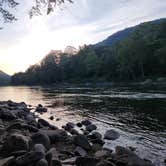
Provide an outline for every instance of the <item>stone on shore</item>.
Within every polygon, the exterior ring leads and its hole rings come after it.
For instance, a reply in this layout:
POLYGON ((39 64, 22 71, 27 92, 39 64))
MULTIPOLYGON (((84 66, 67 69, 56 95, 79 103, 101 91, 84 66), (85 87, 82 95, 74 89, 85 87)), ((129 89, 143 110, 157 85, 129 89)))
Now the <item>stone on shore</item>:
POLYGON ((82 147, 84 149, 89 151, 90 149, 91 151, 91 147, 90 143, 89 143, 87 138, 85 137, 87 136, 81 135, 77 135, 79 136, 75 136, 73 141, 75 145, 82 147))

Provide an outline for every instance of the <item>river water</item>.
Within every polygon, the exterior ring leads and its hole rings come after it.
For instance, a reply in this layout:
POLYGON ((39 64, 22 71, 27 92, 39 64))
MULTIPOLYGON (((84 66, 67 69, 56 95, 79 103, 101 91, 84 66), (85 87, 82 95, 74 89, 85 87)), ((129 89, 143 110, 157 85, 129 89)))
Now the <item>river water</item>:
POLYGON ((114 149, 115 146, 119 145, 127 147, 136 147, 136 153, 143 158, 147 158, 153 161, 156 165, 163 166, 163 162, 166 157, 166 88, 161 88, 152 87, 154 88, 118 87, 107 88, 81 87, 76 87, 44 86, 46 87, 38 86, 20 86, 14 87, 10 86, 8 87, 0 87, 0 101, 7 100, 12 100, 17 102, 21 102, 23 101, 33 106, 40 104, 48 107, 48 113, 41 115, 43 118, 48 119, 52 114, 61 121, 51 121, 52 124, 60 126, 68 122, 77 122, 83 119, 89 118, 98 126, 98 130, 103 134, 107 129, 114 129, 119 132, 121 136, 118 140, 112 141, 106 141, 105 146, 114 149))

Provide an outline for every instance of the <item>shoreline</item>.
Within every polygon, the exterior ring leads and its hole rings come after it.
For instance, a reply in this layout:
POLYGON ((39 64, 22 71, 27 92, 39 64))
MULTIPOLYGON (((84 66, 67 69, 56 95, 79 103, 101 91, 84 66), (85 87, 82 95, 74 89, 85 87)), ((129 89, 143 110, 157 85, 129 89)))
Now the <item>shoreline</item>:
MULTIPOLYGON (((59 166, 63 165, 70 166, 74 165, 83 166, 119 166, 121 165, 132 166, 136 165, 141 166, 151 166, 153 165, 150 160, 142 159, 134 153, 134 149, 132 147, 129 149, 119 146, 116 147, 114 152, 111 150, 102 147, 105 143, 105 139, 112 141, 119 138, 121 136, 115 131, 110 129, 104 134, 104 139, 100 133, 95 131, 97 126, 93 124, 89 119, 85 120, 76 124, 70 122, 63 126, 62 125, 62 129, 52 125, 43 119, 40 118, 30 111, 31 109, 24 102, 20 103, 16 103, 11 101, 1 101, 0 106, 0 166, 16 166, 22 166, 20 165, 29 166, 59 166)), ((47 108, 43 107, 42 105, 38 105, 35 111, 39 113, 43 113, 47 112, 47 108)), ((55 120, 53 116, 51 116, 50 119, 55 120)))

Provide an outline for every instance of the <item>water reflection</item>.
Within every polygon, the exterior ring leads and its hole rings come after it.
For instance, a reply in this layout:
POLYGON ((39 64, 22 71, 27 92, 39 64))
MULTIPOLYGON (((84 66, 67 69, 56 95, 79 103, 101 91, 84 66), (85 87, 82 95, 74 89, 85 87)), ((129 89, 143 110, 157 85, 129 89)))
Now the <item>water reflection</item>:
POLYGON ((114 128, 119 131, 121 135, 120 139, 113 142, 107 142, 106 146, 112 148, 117 145, 130 146, 137 147, 137 153, 143 157, 149 158, 161 165, 163 160, 166 155, 166 93, 166 89, 160 88, 147 89, 123 87, 106 88, 66 87, 41 87, 39 86, 35 87, 0 87, 0 100, 11 100, 19 102, 23 101, 34 106, 40 103, 49 107, 49 113, 40 116, 47 119, 53 114, 57 118, 62 120, 50 122, 56 125, 60 126, 69 121, 75 122, 87 117, 91 118, 98 126, 98 130, 103 133, 109 128, 114 128))

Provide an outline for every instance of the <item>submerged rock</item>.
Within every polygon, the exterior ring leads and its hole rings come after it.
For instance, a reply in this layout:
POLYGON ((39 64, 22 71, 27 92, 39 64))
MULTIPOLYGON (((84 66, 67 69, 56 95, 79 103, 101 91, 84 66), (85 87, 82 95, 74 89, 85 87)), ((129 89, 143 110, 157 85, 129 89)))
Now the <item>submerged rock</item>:
POLYGON ((47 112, 47 108, 43 107, 41 104, 39 104, 36 109, 35 111, 39 113, 43 113, 47 112))
POLYGON ((106 132, 104 135, 104 139, 113 140, 115 140, 119 138, 120 136, 120 134, 116 131, 112 129, 107 131, 106 132))
POLYGON ((81 123, 82 125, 87 126, 92 124, 92 122, 88 120, 83 120, 81 123))

